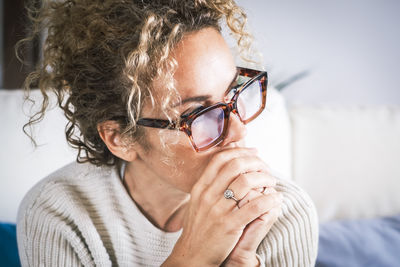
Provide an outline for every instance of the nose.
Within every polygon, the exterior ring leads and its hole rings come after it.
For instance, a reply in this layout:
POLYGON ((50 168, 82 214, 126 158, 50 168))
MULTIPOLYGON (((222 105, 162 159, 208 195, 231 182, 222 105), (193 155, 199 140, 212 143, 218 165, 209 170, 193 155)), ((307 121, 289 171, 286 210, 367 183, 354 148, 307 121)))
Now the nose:
POLYGON ((242 123, 237 114, 231 113, 229 120, 226 136, 224 140, 221 145, 221 146, 225 146, 230 144, 233 143, 243 141, 245 136, 246 136, 247 132, 246 126, 242 123))

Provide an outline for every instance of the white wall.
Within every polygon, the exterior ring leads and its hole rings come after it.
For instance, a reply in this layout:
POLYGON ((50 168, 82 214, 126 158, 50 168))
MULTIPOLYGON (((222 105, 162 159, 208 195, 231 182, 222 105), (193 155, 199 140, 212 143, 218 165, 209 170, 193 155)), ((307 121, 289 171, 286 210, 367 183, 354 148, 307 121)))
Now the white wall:
POLYGON ((356 0, 346 1, 342 0, 330 1, 314 0, 304 1, 288 0, 272 1, 250 0, 238 0, 239 5, 243 6, 248 14, 250 28, 255 36, 258 48, 264 55, 264 61, 273 84, 279 83, 292 75, 309 69, 312 73, 305 78, 294 83, 286 88, 283 93, 289 103, 324 103, 350 105, 355 104, 365 105, 400 104, 400 1, 392 0, 356 0))

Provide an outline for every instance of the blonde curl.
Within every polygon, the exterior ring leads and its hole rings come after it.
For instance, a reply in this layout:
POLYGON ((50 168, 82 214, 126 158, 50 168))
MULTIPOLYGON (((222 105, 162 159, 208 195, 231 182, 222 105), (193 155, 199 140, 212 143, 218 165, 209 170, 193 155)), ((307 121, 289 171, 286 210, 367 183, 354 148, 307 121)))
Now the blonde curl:
POLYGON ((25 81, 26 99, 32 101, 29 96, 30 90, 38 87, 43 97, 39 110, 33 114, 24 126, 24 131, 36 145, 30 128, 43 119, 49 104, 49 94, 54 93, 59 107, 63 110, 68 121, 65 132, 68 143, 73 147, 78 149, 77 162, 91 162, 96 165, 116 165, 121 161, 111 153, 98 134, 97 126, 104 121, 112 120, 117 122, 122 136, 130 142, 146 143, 144 129, 135 125, 146 102, 158 107, 171 120, 179 117, 173 106, 179 103, 180 97, 175 88, 173 76, 177 64, 171 53, 178 42, 187 34, 208 27, 212 27, 220 31, 224 22, 235 37, 241 52, 248 50, 251 42, 251 36, 246 30, 246 16, 242 9, 232 0, 102 0, 69 0, 61 1, 45 0, 40 8, 28 7, 28 14, 32 22, 32 35, 20 41, 16 47, 17 51, 32 40, 46 32, 46 36, 43 47, 43 58, 36 70, 28 75, 25 81), (155 90, 151 85, 157 78, 165 81, 162 102, 158 104, 155 90))

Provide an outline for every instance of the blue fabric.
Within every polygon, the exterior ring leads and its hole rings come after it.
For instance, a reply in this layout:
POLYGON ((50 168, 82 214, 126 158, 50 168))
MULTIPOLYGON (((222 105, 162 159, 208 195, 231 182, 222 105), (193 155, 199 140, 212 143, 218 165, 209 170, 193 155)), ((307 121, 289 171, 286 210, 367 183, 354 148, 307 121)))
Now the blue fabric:
POLYGON ((16 235, 16 228, 15 224, 0 223, 0 266, 15 267, 20 266, 20 262, 18 254, 17 242, 16 235))
POLYGON ((320 225, 319 248, 316 267, 362 267, 366 266, 371 267, 400 267, 400 215, 395 216, 382 218, 344 221, 331 222, 320 225))

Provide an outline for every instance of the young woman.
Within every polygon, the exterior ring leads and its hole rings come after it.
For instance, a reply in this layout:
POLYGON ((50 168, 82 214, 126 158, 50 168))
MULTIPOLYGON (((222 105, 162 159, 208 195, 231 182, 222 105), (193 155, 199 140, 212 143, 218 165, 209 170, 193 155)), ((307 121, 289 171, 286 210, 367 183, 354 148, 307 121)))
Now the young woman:
POLYGON ((48 28, 42 65, 27 78, 27 90, 37 84, 44 95, 42 110, 32 117, 27 126, 40 120, 46 111, 48 92, 54 92, 69 121, 66 130, 68 142, 79 150, 77 162, 69 164, 43 180, 28 193, 20 208, 18 218, 18 243, 22 266, 283 266, 313 266, 316 257, 318 228, 315 210, 310 198, 295 185, 271 176, 267 165, 257 157, 256 149, 246 148, 243 139, 246 133, 246 124, 255 119, 267 105, 267 72, 236 67, 231 52, 220 32, 220 24, 225 23, 237 39, 239 48, 244 51, 248 48, 248 35, 245 31, 245 13, 231 0, 175 0, 171 1, 137 0, 67 0, 44 3, 39 13, 35 13, 36 32, 42 27, 48 28))

